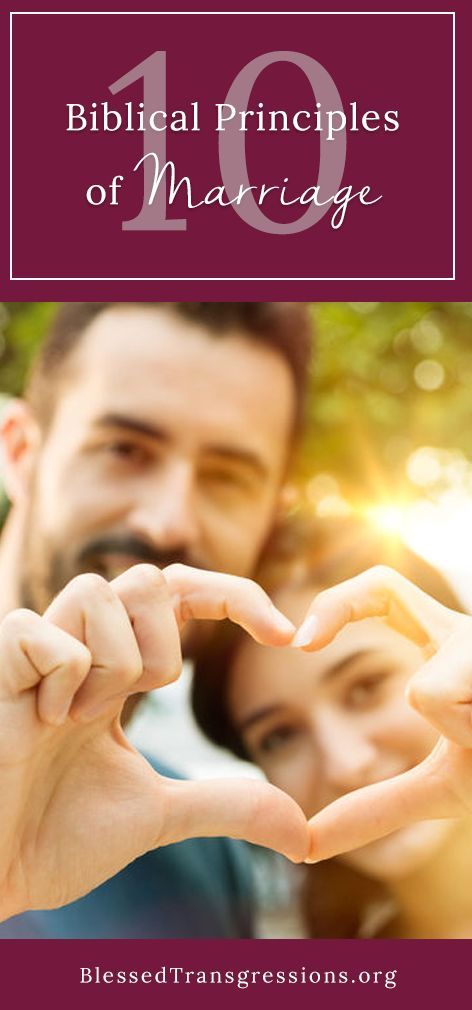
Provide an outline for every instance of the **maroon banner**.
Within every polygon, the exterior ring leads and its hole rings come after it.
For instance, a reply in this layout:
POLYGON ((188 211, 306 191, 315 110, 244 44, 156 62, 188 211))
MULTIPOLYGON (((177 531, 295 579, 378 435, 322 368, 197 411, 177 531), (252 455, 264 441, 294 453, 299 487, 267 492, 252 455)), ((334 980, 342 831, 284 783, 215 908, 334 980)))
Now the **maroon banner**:
POLYGON ((162 940, 150 941, 3 941, 0 948, 3 1006, 28 1007, 39 1000, 52 1007, 120 1008, 135 1005, 142 1007, 161 1005, 172 1008, 195 1006, 259 1007, 264 1000, 274 1008, 282 1008, 295 999, 297 1007, 358 1008, 408 1007, 422 1005, 434 1008, 463 1004, 468 987, 470 941, 315 941, 307 940, 211 941, 205 940, 183 941, 162 940))
POLYGON ((2 249, 3 298, 47 298, 117 298, 270 297, 363 298, 373 291, 376 298, 469 298, 470 278, 467 226, 470 221, 470 143, 462 110, 470 89, 470 61, 465 50, 472 14, 465 1, 446 13, 435 3, 407 11, 350 12, 260 13, 12 13, 11 18, 11 244, 2 249))

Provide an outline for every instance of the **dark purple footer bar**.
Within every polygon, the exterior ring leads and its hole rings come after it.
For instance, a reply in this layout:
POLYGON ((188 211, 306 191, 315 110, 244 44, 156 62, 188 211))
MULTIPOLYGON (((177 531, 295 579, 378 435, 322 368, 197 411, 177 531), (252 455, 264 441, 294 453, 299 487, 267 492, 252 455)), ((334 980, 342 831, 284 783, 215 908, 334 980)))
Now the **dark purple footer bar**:
POLYGON ((462 1006, 469 987, 471 940, 405 941, 259 940, 255 941, 157 940, 34 940, 0 941, 1 1003, 4 1008, 37 1006, 38 1002, 50 1008, 108 1008, 162 1006, 167 1008, 212 1007, 260 1007, 264 1001, 272 1007, 324 1007, 331 1008, 399 1006, 436 1008, 462 1006))

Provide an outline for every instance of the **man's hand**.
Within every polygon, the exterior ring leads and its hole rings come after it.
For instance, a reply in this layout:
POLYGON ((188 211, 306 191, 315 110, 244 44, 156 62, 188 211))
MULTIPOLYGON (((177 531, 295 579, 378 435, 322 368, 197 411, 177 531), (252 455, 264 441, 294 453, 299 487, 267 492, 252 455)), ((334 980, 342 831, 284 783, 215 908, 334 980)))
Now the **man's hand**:
POLYGON ((376 567, 331 589, 321 592, 315 599, 292 644, 309 652, 326 646, 346 624, 369 617, 380 617, 423 649, 425 662, 409 682, 406 694, 408 702, 443 735, 426 761, 402 775, 349 793, 325 808, 310 821, 312 839, 309 861, 318 861, 358 847, 418 820, 472 815, 472 619, 445 608, 390 568, 376 567))
POLYGON ((27 909, 58 907, 86 893, 151 848, 195 836, 230 835, 273 847, 298 862, 307 856, 309 836, 306 820, 295 802, 274 787, 255 781, 182 782, 161 778, 127 740, 120 726, 121 708, 129 694, 159 687, 178 678, 181 666, 179 625, 191 618, 230 619, 246 628, 257 640, 275 646, 289 643, 294 629, 257 585, 246 580, 174 566, 161 573, 154 566, 138 565, 109 584, 97 575, 78 576, 58 595, 42 618, 27 610, 13 611, 0 627, 0 919, 27 909))

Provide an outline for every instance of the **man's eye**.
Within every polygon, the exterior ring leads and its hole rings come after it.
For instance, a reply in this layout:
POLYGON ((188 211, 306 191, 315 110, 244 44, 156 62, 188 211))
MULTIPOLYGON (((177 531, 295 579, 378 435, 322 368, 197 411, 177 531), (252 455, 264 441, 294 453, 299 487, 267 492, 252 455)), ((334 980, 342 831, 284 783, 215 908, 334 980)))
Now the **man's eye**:
POLYGON ((118 440, 107 443, 103 446, 104 451, 109 455, 119 460, 137 464, 143 464, 149 461, 151 456, 148 450, 141 446, 131 442, 122 440, 118 440))
POLYGON ((209 490, 213 490, 218 493, 238 493, 245 494, 252 493, 257 485, 256 477, 251 471, 236 467, 230 467, 212 466, 209 464, 200 469, 199 476, 201 481, 209 490))

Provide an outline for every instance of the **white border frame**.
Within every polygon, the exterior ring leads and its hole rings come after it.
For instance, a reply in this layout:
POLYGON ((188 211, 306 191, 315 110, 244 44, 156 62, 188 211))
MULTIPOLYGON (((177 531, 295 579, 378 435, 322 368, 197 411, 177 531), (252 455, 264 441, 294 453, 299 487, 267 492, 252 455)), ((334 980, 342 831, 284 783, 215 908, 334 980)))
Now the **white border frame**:
POLYGON ((277 12, 265 11, 140 11, 126 12, 104 11, 57 11, 10 11, 10 221, 10 281, 124 281, 175 282, 184 281, 237 282, 286 281, 291 282, 336 281, 456 281, 456 38, 455 11, 318 11, 314 12, 306 11, 277 12), (107 14, 117 16, 181 14, 251 15, 262 14, 281 16, 306 14, 312 16, 332 14, 353 15, 399 15, 448 16, 452 17, 452 40, 453 44, 452 59, 452 169, 452 275, 441 277, 264 277, 85 277, 36 277, 14 276, 13 271, 13 82, 13 16, 52 15, 62 16, 70 14, 92 15, 107 14))

